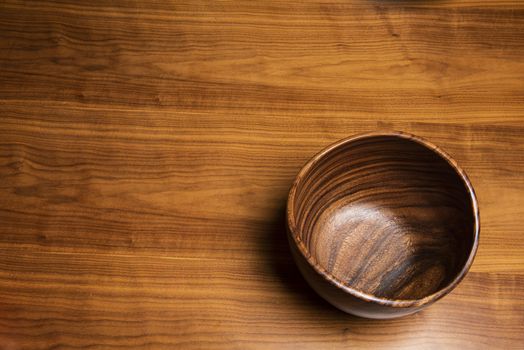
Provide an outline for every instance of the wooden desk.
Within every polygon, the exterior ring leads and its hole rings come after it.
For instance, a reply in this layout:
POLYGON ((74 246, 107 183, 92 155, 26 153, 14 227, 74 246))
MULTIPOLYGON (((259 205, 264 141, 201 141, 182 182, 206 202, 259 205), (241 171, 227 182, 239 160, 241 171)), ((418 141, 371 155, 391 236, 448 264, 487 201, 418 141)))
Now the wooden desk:
POLYGON ((0 349, 323 349, 376 348, 393 349, 484 349, 524 347, 524 2, 518 0, 404 1, 343 0, 325 1, 3 1, 0 11, 0 349), (481 214, 481 244, 471 272, 455 291, 427 310, 409 317, 388 321, 360 320, 338 311, 316 296, 301 278, 290 257, 284 234, 283 210, 289 186, 301 165, 321 148, 345 136, 371 130, 404 130, 427 138, 453 155, 468 173, 477 192, 481 214))

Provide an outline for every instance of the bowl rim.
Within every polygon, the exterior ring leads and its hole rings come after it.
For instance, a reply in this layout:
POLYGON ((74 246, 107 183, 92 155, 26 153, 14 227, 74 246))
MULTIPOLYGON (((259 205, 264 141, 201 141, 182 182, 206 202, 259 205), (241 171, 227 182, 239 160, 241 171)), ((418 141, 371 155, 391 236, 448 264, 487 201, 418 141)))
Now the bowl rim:
POLYGON ((421 137, 409 133, 398 131, 374 131, 355 135, 344 138, 329 145, 315 155, 301 168, 294 181, 289 192, 286 211, 288 231, 288 235, 292 237, 294 243, 302 256, 314 270, 335 287, 363 301, 398 308, 420 307, 431 303, 441 298, 453 290, 467 274, 472 264, 478 248, 480 229, 480 222, 478 202, 472 185, 465 172, 450 155, 434 144, 421 137), (469 256, 459 273, 443 288, 431 294, 419 299, 392 299, 375 296, 348 286, 328 272, 319 264, 315 262, 297 233, 295 218, 293 211, 296 191, 299 184, 309 170, 329 153, 335 149, 349 143, 364 139, 384 136, 389 137, 395 137, 412 141, 417 143, 432 151, 445 160, 454 170, 465 185, 470 198, 474 220, 474 238, 469 256))

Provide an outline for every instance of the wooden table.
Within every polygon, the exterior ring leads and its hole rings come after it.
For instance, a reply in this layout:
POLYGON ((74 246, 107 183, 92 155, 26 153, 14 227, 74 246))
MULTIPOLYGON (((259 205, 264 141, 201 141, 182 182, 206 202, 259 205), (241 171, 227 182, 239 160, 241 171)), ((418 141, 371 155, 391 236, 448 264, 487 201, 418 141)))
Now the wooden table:
POLYGON ((524 347, 524 2, 517 0, 395 1, 361 0, 306 1, 23 1, 3 0, 0 11, 0 349, 343 349, 356 348, 413 349, 484 349, 524 347), (477 192, 481 214, 481 244, 471 272, 455 291, 420 314, 389 321, 364 320, 344 314, 317 297, 299 275, 291 259, 284 233, 284 207, 290 183, 305 161, 323 147, 345 136, 372 130, 401 130, 425 137, 450 153, 467 171, 477 192))

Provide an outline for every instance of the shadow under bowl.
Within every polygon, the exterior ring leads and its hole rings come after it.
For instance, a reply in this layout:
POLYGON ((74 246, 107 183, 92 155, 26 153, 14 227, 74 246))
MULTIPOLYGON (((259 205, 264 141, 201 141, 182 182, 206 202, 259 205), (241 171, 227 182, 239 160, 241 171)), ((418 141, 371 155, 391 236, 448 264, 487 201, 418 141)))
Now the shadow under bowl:
POLYGON ((461 281, 471 265, 477 249, 479 234, 479 216, 476 198, 468 178, 451 157, 432 144, 416 136, 397 132, 360 135, 342 140, 330 146, 318 154, 305 165, 298 175, 289 194, 287 210, 288 237, 294 258, 308 283, 329 302, 346 312, 359 316, 373 318, 393 318, 413 313, 429 305, 448 293, 461 281))

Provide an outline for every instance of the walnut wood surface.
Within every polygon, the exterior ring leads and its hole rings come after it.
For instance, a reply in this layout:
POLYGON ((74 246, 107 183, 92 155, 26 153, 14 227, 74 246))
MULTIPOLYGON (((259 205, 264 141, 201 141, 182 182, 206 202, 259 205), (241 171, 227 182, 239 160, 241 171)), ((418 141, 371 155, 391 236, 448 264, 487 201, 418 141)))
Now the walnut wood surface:
POLYGON ((332 304, 353 315, 376 318, 391 318, 409 314, 429 305, 451 291, 464 276, 471 265, 478 247, 479 221, 477 200, 469 180, 455 160, 435 145, 414 135, 396 132, 376 132, 346 138, 328 147, 313 157, 298 174, 290 191, 287 207, 287 218, 289 241, 299 268, 310 285, 332 304))
POLYGON ((472 349, 515 348, 524 347, 524 100, 524 2, 515 0, 413 1, 140 1, 4 1, 0 5, 0 349, 6 349, 287 349, 345 349, 353 347, 394 349, 449 348, 472 349), (301 166, 321 148, 348 135, 375 130, 401 130, 425 137, 449 152, 469 174, 477 194, 483 221, 479 251, 469 274, 451 294, 423 312, 398 320, 378 321, 355 319, 328 305, 307 286, 291 259, 285 236, 284 208, 289 187, 301 166))

